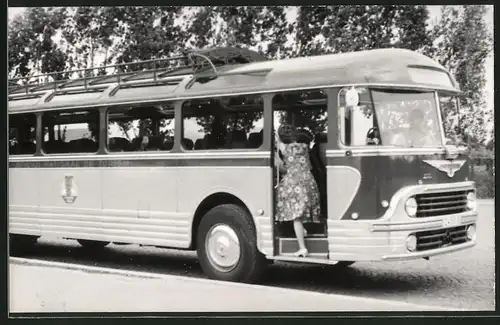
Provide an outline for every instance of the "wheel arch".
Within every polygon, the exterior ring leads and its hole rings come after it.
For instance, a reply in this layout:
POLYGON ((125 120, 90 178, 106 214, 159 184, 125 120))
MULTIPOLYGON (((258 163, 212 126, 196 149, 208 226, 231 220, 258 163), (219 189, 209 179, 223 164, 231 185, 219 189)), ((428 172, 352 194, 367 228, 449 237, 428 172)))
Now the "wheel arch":
POLYGON ((217 191, 219 192, 212 193, 204 198, 197 207, 194 214, 193 219, 191 226, 191 240, 189 248, 196 250, 197 248, 197 233, 199 225, 204 215, 210 210, 215 207, 219 205, 226 204, 233 204, 237 205, 246 210, 249 215, 251 216, 253 224, 253 229, 255 233, 257 241, 257 247, 260 252, 260 247, 259 243, 260 239, 255 218, 248 207, 248 205, 236 195, 227 191, 217 191))

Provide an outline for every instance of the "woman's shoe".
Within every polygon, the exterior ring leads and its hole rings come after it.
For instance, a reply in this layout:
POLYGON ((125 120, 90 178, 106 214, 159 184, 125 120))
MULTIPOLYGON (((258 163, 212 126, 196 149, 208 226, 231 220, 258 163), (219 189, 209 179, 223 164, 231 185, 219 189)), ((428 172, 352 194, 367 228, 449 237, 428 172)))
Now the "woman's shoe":
POLYGON ((306 257, 308 253, 308 250, 306 249, 301 249, 294 253, 295 258, 296 257, 306 257))

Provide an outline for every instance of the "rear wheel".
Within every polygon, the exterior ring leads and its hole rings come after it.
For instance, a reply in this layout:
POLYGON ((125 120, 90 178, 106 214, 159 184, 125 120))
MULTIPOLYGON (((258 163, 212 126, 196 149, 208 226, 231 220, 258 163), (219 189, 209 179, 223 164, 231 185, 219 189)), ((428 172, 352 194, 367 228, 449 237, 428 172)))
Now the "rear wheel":
POLYGON ((17 254, 25 252, 32 248, 36 243, 39 237, 35 236, 24 235, 14 234, 10 234, 9 237, 9 249, 11 254, 17 254))
POLYGON ((85 240, 81 239, 77 239, 77 242, 82 246, 87 249, 93 250, 97 250, 102 249, 107 246, 111 242, 101 241, 85 240))
POLYGON ((197 251, 200 264, 205 274, 210 278, 219 280, 251 283, 257 281, 260 277, 265 269, 267 263, 265 257, 258 251, 257 247, 255 230, 252 219, 248 212, 241 207, 233 204, 226 204, 215 207, 207 212, 199 224, 197 235, 197 251))

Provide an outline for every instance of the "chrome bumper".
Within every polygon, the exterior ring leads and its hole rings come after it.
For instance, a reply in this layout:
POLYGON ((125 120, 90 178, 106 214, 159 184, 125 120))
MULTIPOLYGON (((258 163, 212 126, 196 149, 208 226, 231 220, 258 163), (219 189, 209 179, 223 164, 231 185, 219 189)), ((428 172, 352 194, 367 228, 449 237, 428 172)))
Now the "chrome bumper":
POLYGON ((468 243, 459 244, 442 248, 425 251, 415 252, 403 254, 387 255, 382 256, 382 260, 388 261, 403 260, 408 260, 433 256, 445 254, 466 249, 470 248, 476 245, 476 241, 466 242, 468 243))

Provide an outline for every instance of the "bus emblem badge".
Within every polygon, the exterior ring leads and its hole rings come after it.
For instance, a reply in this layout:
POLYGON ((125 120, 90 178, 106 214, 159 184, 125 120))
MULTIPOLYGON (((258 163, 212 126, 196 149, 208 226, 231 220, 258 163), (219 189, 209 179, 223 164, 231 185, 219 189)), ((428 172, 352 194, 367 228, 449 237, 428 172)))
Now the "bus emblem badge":
POLYGON ((72 203, 76 200, 77 196, 77 191, 76 184, 75 184, 73 176, 65 176, 64 183, 63 181, 63 186, 61 195, 63 199, 66 203, 72 203))
POLYGON ((441 171, 446 173, 450 178, 454 177, 455 173, 462 168, 462 167, 465 163, 465 160, 455 161, 451 162, 444 160, 423 160, 424 162, 437 169, 441 171))

